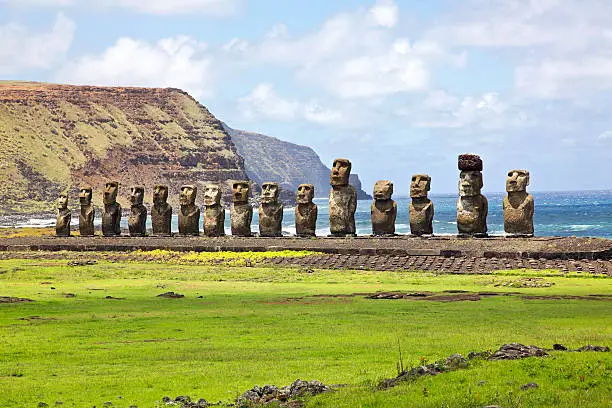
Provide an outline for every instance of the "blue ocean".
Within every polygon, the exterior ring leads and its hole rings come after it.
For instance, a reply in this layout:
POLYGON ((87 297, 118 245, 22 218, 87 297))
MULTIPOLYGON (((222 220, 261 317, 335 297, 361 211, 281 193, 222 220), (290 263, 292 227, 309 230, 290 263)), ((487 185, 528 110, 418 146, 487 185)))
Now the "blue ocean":
MULTIPOLYGON (((534 227, 536 236, 567 236, 612 238, 612 190, 606 191, 562 192, 538 192, 532 193, 535 203, 534 227)), ((455 223, 457 194, 429 195, 435 206, 434 233, 440 235, 453 235, 457 233, 456 222, 455 223)), ((505 193, 486 193, 489 204, 488 227, 490 235, 504 235, 502 201, 505 193)), ((356 216, 357 235, 367 235, 371 234, 370 215, 371 201, 359 201, 356 216)), ((409 234, 409 209, 410 197, 395 197, 398 207, 396 230, 397 234, 409 234)), ((0 226, 53 226, 56 220, 48 218, 24 218, 0 221, 0 226)), ((328 199, 315 199, 319 212, 317 231, 318 235, 324 236, 329 233, 328 220, 328 199)), ((283 232, 289 236, 295 233, 294 208, 286 206, 284 214, 283 232)), ((258 217, 255 209, 252 227, 254 233, 258 231, 258 217)), ((229 210, 226 210, 226 233, 230 234, 229 210)), ((173 221, 173 230, 178 231, 177 215, 173 221)), ((78 217, 73 214, 73 225, 78 225, 78 217)), ((127 228, 127 216, 122 221, 123 227, 127 228)), ((96 219, 96 224, 100 225, 100 220, 96 219)))

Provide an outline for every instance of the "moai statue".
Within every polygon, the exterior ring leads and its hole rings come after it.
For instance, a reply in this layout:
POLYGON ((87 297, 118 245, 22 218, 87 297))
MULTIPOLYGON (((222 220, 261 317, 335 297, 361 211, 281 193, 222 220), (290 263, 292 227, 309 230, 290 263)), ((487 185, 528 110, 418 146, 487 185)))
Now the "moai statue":
POLYGON ((143 204, 144 196, 144 187, 138 186, 131 188, 130 200, 131 204, 130 215, 128 220, 128 224, 130 236, 146 236, 146 231, 147 209, 143 204))
POLYGON ((221 204, 221 194, 222 192, 218 185, 209 184, 205 186, 204 195, 204 217, 203 226, 204 234, 209 237, 224 236, 225 234, 224 226, 225 220, 225 210, 221 204))
POLYGON ((390 199, 393 193, 393 182, 386 180, 380 180, 375 183, 373 192, 374 200, 371 206, 371 212, 372 234, 376 236, 390 236, 395 234, 395 222, 397 214, 397 205, 394 200, 390 199))
POLYGON ((61 236, 65 237, 70 236, 71 217, 71 213, 68 207, 68 198, 67 194, 63 193, 59 195, 58 200, 57 206, 58 212, 56 220, 56 236, 61 237, 61 236))
POLYGON ((488 204, 487 200, 481 193, 481 189, 483 185, 482 172, 482 161, 479 156, 471 154, 464 154, 459 156, 458 165, 460 171, 461 169, 459 184, 459 198, 457 202, 457 225, 459 234, 478 237, 483 237, 487 235, 487 224, 488 204))
POLYGON ((508 194, 503 201, 504 223, 504 229, 506 233, 515 236, 533 236, 534 230, 533 224, 534 206, 534 201, 532 197, 526 190, 530 180, 530 173, 526 170, 511 170, 508 174, 506 181, 506 190, 508 194))
POLYGON ((265 237, 278 237, 282 236, 283 205, 278 201, 280 190, 278 183, 266 182, 262 184, 261 204, 259 207, 259 226, 260 236, 265 237))
POLYGON ((231 235, 248 237, 252 235, 251 230, 251 223, 253 214, 253 210, 248 201, 250 193, 250 186, 248 181, 235 181, 232 185, 232 192, 233 202, 230 213, 231 229, 231 235))
POLYGON ((151 211, 152 225, 152 230, 154 235, 165 236, 171 236, 172 207, 167 203, 168 195, 168 187, 164 185, 156 185, 154 189, 153 198, 153 207, 151 211))
POLYGON ((317 205, 313 203, 315 190, 313 184, 301 184, 298 186, 297 197, 297 204, 295 208, 296 236, 301 237, 314 237, 316 234, 316 224, 318 212, 317 205))
POLYGON ((357 194, 355 188, 349 184, 349 179, 351 168, 351 162, 347 159, 336 159, 333 163, 333 167, 330 174, 330 183, 332 187, 329 198, 329 211, 330 231, 332 236, 355 236, 356 230, 354 217, 357 205, 357 194))
POLYGON ((79 223, 79 230, 80 236, 94 236, 94 224, 95 210, 92 204, 92 187, 81 187, 79 195, 80 206, 79 223))
POLYGON ((102 232, 104 236, 117 236, 121 235, 120 223, 122 210, 120 205, 116 200, 118 192, 119 183, 115 181, 106 183, 103 195, 103 201, 104 207, 102 215, 102 232))
POLYGON ((410 224, 411 234, 417 236, 428 235, 433 234, 434 203, 427 197, 430 190, 431 180, 430 176, 423 174, 412 175, 410 191, 411 203, 409 208, 410 218, 410 224))
POLYGON ((179 198, 180 206, 178 220, 179 234, 184 235, 191 235, 195 236, 199 235, 200 208, 195 203, 197 195, 197 186, 193 185, 182 185, 179 198))

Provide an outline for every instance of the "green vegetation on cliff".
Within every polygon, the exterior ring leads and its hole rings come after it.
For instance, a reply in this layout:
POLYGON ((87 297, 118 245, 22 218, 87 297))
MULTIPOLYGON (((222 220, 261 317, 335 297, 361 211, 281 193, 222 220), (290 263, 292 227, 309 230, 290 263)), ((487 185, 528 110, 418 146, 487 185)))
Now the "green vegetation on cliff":
POLYGON ((121 183, 120 202, 127 207, 128 188, 135 184, 147 186, 147 200, 150 201, 153 184, 166 183, 171 187, 170 201, 175 202, 179 186, 184 183, 220 182, 224 187, 227 180, 245 178, 244 163, 221 124, 209 111, 186 93, 177 89, 120 88, 58 85, 37 83, 0 81, 0 180, 0 213, 45 211, 51 208, 59 192, 70 189, 74 201, 79 184, 89 184, 95 188, 94 203, 100 203, 102 188, 106 180, 114 179, 121 183))

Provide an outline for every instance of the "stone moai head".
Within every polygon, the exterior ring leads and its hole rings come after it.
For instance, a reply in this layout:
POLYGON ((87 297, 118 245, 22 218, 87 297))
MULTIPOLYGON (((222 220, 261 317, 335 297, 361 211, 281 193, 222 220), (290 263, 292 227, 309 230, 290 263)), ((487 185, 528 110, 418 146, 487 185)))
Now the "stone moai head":
POLYGON ((58 197, 57 203, 57 207, 60 211, 61 210, 67 209, 68 205, 68 198, 67 194, 63 193, 61 193, 58 197))
POLYGON ((351 162, 347 159, 339 158, 334 160, 332 169, 330 175, 330 182, 331 186, 345 186, 349 184, 349 179, 352 166, 351 162))
POLYGON ((483 186, 482 172, 483 166, 481 158, 477 155, 471 154, 459 155, 458 162, 458 168, 461 170, 459 183, 459 193, 461 197, 477 196, 481 194, 481 189, 483 186))
POLYGON ((314 196, 314 185, 310 184, 299 184, 297 192, 297 204, 309 204, 313 202, 314 196))
POLYGON ((79 198, 80 204, 83 206, 87 206, 91 204, 92 198, 92 188, 90 187, 81 187, 80 189, 79 198))
POLYGON ((262 190, 261 199, 262 203, 267 204, 273 204, 278 202, 279 192, 280 194, 280 189, 278 183, 272 182, 266 182, 262 184, 262 190))
POLYGON ((244 204, 248 203, 248 199, 250 194, 250 186, 248 181, 235 181, 232 185, 232 192, 233 202, 236 204, 244 204))
POLYGON ((380 180, 375 183, 373 191, 373 196, 376 201, 385 201, 390 200, 393 193, 393 183, 388 180, 380 180))
POLYGON ((162 205, 166 204, 168 196, 168 187, 165 185, 157 185, 154 187, 153 200, 154 204, 159 206, 162 205))
POLYGON ((144 187, 140 186, 136 186, 131 188, 130 199, 131 204, 134 205, 141 205, 143 204, 144 196, 144 187))
POLYGON ((117 196, 118 192, 119 183, 115 181, 111 181, 106 183, 103 195, 103 203, 107 205, 114 204, 116 201, 117 196))
POLYGON ((525 170, 510 170, 508 174, 506 181, 506 192, 524 192, 529 184, 530 180, 530 176, 529 171, 525 170))
POLYGON ((196 200, 197 192, 197 187, 194 185, 182 185, 180 191, 179 202, 181 206, 187 206, 194 205, 196 200))
POLYGON ((417 174, 412 176, 411 182, 410 193, 411 198, 427 198, 428 194, 430 190, 431 182, 431 177, 426 174, 417 174))
POLYGON ((204 206, 211 206, 220 205, 222 192, 219 186, 214 184, 209 184, 205 186, 204 193, 204 206))

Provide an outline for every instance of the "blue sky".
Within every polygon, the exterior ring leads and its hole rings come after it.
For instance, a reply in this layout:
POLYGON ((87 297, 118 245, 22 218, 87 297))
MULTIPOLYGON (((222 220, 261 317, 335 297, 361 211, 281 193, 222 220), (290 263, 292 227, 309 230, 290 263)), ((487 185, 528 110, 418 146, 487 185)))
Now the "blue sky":
POLYGON ((428 172, 432 177, 432 192, 456 192, 458 179, 457 154, 475 152, 483 157, 485 191, 503 191, 506 171, 520 167, 531 171, 531 190, 612 189, 612 3, 607 0, 437 0, 303 1, 259 0, 0 0, 0 78, 82 84, 165 87, 170 86, 185 89, 231 127, 262 133, 313 147, 328 165, 336 157, 349 157, 368 191, 378 179, 392 179, 397 194, 408 194, 411 174, 428 172))

